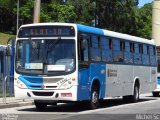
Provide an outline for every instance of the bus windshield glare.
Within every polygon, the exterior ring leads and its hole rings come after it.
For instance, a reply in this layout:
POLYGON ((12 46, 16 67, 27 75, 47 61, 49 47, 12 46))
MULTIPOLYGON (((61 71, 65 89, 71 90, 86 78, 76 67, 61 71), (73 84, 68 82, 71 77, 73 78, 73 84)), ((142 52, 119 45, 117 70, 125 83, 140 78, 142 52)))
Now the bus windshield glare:
POLYGON ((28 40, 19 40, 17 41, 16 58, 16 64, 15 68, 17 72, 27 74, 35 74, 39 75, 39 74, 43 75, 48 74, 54 75, 55 74, 62 74, 66 73, 71 72, 75 69, 75 41, 70 39, 47 39, 35 40, 37 39, 31 40, 32 39, 28 40))

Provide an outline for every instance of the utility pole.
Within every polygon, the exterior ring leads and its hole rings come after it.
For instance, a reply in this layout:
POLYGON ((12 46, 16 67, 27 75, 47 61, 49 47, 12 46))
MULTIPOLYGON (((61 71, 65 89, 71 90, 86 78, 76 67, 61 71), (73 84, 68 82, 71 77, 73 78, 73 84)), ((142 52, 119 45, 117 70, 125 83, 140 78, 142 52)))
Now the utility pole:
POLYGON ((19 0, 17 0, 17 30, 18 32, 19 24, 19 0))
POLYGON ((34 7, 34 18, 33 23, 39 23, 40 21, 40 12, 41 0, 35 0, 34 7))
POLYGON ((154 0, 152 10, 152 39, 154 39, 156 44, 156 46, 160 46, 160 0, 154 0))

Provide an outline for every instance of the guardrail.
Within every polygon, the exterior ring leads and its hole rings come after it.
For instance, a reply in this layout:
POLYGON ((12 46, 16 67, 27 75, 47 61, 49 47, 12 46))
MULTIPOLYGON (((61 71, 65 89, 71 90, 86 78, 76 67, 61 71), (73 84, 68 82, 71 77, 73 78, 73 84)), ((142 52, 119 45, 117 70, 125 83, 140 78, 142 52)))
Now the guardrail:
POLYGON ((6 99, 8 95, 8 92, 10 97, 12 97, 13 94, 11 94, 9 93, 10 89, 13 89, 13 76, 5 76, 3 74, 1 76, 2 79, 1 80, 2 80, 2 102, 3 104, 7 104, 6 99), (12 81, 12 84, 10 84, 10 82, 12 81), (6 90, 9 90, 9 91, 6 90), (9 83, 7 84, 7 83, 9 83), (10 96, 11 95, 11 96, 10 96))
POLYGON ((6 88, 7 76, 3 79, 3 103, 6 104, 6 88))

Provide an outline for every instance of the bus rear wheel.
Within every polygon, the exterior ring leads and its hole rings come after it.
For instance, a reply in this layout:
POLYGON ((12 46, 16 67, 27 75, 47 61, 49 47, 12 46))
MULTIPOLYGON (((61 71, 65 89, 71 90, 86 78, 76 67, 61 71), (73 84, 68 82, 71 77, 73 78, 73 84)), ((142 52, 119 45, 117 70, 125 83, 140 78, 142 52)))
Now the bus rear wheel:
POLYGON ((134 103, 139 101, 139 86, 136 84, 134 87, 134 91, 133 95, 123 96, 123 100, 125 103, 132 102, 134 103))
POLYGON ((91 93, 91 97, 89 105, 91 109, 95 109, 99 107, 100 103, 99 105, 99 90, 98 86, 94 85, 92 88, 91 93))
POLYGON ((43 103, 35 100, 34 103, 36 107, 36 109, 41 110, 41 111, 46 109, 47 105, 46 103, 43 103))
POLYGON ((136 84, 134 87, 134 91, 131 101, 134 102, 138 102, 139 100, 139 86, 136 84))

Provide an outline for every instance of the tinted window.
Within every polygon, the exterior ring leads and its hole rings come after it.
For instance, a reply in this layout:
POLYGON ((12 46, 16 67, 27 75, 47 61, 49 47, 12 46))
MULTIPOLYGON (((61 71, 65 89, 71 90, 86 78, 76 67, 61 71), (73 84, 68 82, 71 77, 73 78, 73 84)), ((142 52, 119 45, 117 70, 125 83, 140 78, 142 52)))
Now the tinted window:
POLYGON ((116 39, 114 39, 113 42, 113 56, 114 62, 123 62, 123 58, 124 60, 123 55, 123 51, 121 51, 120 42, 120 40, 116 39))
POLYGON ((156 60, 155 51, 155 47, 151 46, 149 46, 150 59, 150 65, 156 65, 156 60))
POLYGON ((127 63, 133 63, 133 53, 131 51, 131 45, 134 45, 129 43, 131 42, 125 42, 125 46, 124 57, 124 62, 127 63))
POLYGON ((96 61, 101 61, 101 53, 100 40, 98 36, 96 35, 92 35, 91 40, 91 60, 96 61))
POLYGON ((102 45, 101 43, 102 53, 102 61, 107 62, 111 62, 113 58, 112 57, 112 48, 111 50, 112 46, 111 48, 112 44, 112 40, 109 38, 105 37, 101 37, 101 41, 102 45))

